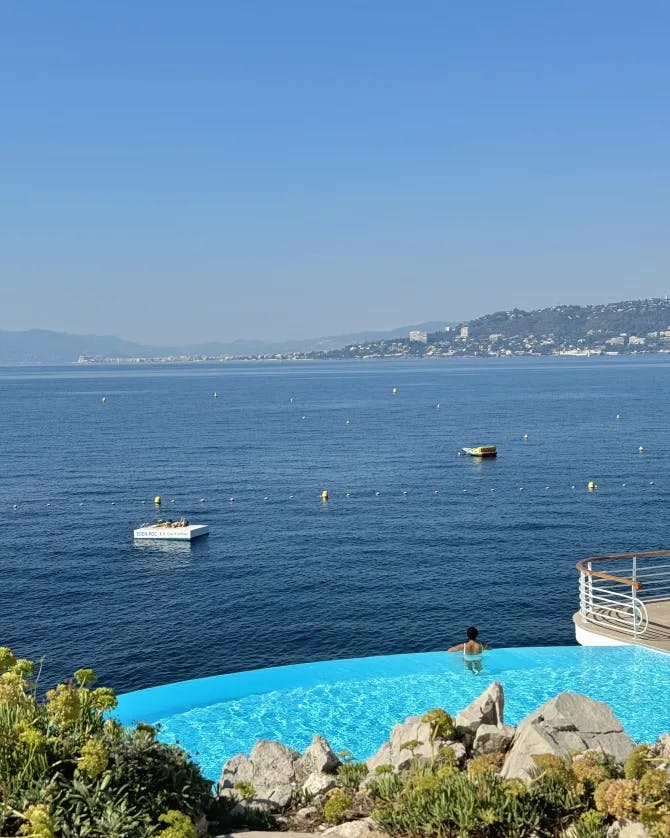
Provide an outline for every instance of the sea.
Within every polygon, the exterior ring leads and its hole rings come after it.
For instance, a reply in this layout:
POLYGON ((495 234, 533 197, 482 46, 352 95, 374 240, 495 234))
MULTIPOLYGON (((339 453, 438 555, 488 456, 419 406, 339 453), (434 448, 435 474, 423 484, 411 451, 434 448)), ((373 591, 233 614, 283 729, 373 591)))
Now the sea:
POLYGON ((478 626, 482 640, 497 647, 574 644, 572 617, 578 606, 578 561, 586 556, 670 548, 668 505, 670 494, 670 356, 446 359, 329 362, 233 362, 184 365, 84 365, 0 367, 0 642, 18 655, 42 661, 41 684, 46 687, 87 665, 118 692, 203 676, 305 661, 439 650, 463 640, 468 625, 478 626), (182 516, 210 527, 209 535, 190 544, 133 542, 133 529, 143 523, 182 516), (499 457, 483 461, 459 455, 460 447, 495 443, 499 457))

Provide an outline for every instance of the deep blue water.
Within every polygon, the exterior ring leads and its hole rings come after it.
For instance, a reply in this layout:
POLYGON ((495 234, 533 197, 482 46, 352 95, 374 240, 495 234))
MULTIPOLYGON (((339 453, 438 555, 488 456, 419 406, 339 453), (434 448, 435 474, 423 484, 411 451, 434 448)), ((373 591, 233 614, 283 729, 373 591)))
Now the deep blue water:
POLYGON ((670 359, 653 357, 458 361, 313 363, 246 363, 168 367, 0 368, 0 512, 2 519, 0 642, 25 657, 45 656, 46 684, 88 664, 118 691, 230 671, 320 659, 435 650, 461 640, 471 622, 497 647, 574 643, 571 615, 578 605, 576 561, 588 555, 668 547, 668 500, 670 496, 670 359), (192 545, 133 544, 132 528, 152 518, 154 495, 163 497, 163 513, 209 523, 212 535, 192 545), (499 459, 481 462, 456 455, 462 444, 497 443, 499 459), (596 480, 598 492, 586 492, 588 480, 596 480), (324 487, 331 493, 326 505, 319 498, 324 487))

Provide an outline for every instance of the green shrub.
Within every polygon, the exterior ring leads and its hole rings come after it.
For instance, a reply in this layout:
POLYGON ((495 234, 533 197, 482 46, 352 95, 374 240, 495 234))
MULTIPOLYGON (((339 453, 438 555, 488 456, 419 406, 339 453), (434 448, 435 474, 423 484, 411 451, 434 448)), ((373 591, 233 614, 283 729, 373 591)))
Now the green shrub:
POLYGON ((145 836, 163 834, 169 838, 185 838, 190 834, 188 824, 203 814, 211 803, 211 783, 202 777, 199 769, 180 748, 156 742, 154 729, 143 724, 132 730, 104 717, 117 703, 112 689, 94 686, 97 677, 91 668, 76 670, 73 680, 64 682, 47 692, 44 701, 38 701, 34 662, 18 659, 4 646, 0 651, 0 832, 3 836, 30 835, 36 838, 80 838, 104 836, 145 836))
POLYGON ((328 823, 336 824, 341 822, 346 819, 346 816, 350 811, 353 804, 353 798, 351 794, 342 788, 334 788, 328 793, 326 802, 324 804, 324 817, 328 823))
POLYGON ((347 762, 340 765, 338 769, 338 775, 342 783, 346 788, 357 789, 362 781, 367 775, 368 771, 366 763, 347 762))
POLYGON ((468 763, 467 772, 470 776, 475 776, 483 774, 500 772, 505 756, 502 752, 495 752, 493 753, 483 754, 475 757, 468 763))
POLYGON ((239 781, 234 784, 234 788, 239 794, 242 799, 252 799, 255 795, 255 789, 252 783, 243 781, 239 781))
POLYGON ((649 749, 647 745, 639 745, 634 748, 624 766, 624 774, 626 779, 640 779, 648 767, 649 749))
POLYGON ((638 803, 640 790, 638 779, 610 779, 599 784, 595 789, 594 798, 596 809, 618 819, 633 819, 639 810, 638 803))
POLYGON ((452 717, 444 710, 440 708, 436 708, 429 711, 422 717, 422 721, 429 724, 431 729, 431 740, 450 738, 454 732, 454 726, 452 717))

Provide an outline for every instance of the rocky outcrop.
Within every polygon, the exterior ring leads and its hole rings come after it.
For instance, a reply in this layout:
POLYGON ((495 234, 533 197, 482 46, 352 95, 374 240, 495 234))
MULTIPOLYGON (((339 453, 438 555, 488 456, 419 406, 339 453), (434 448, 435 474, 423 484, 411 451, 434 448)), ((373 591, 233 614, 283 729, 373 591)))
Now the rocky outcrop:
POLYGON ((503 724, 499 725, 481 724, 477 729, 472 747, 472 754, 475 756, 486 754, 506 751, 513 740, 516 729, 515 727, 503 724))
POLYGON ((465 748, 461 743, 454 740, 438 739, 432 739, 432 729, 430 724, 422 721, 422 716, 409 716, 405 721, 394 726, 391 732, 389 741, 385 742, 375 754, 366 761, 369 773, 374 774, 378 766, 385 765, 391 765, 394 771, 402 771, 409 767, 414 758, 431 759, 446 745, 451 746, 459 760, 465 756, 465 748))
POLYGON ((218 786, 219 797, 244 797, 251 805, 272 812, 278 812, 284 809, 291 801, 295 786, 295 766, 300 757, 300 753, 279 743, 266 740, 260 740, 254 745, 249 758, 239 755, 228 761, 224 766, 218 786), (241 784, 252 787, 251 794, 244 794, 241 784))
POLYGON ((543 754, 565 755, 573 751, 598 750, 612 756, 620 763, 625 762, 633 748, 633 743, 607 705, 576 693, 561 693, 525 718, 517 728, 511 748, 505 760, 502 771, 502 777, 528 779, 534 768, 533 756, 543 754))
POLYGON ((493 682, 485 691, 463 710, 457 714, 454 720, 454 726, 457 736, 463 740, 468 748, 472 746, 476 736, 478 728, 482 725, 502 726, 504 722, 504 695, 502 685, 498 682, 493 682))
POLYGON ((218 787, 218 797, 233 797, 243 799, 245 808, 255 808, 274 813, 281 812, 290 804, 297 792, 312 797, 323 794, 338 784, 337 772, 340 762, 326 741, 321 736, 314 736, 311 743, 302 755, 298 752, 279 743, 260 739, 254 746, 249 757, 242 755, 235 756, 224 765, 218 787))
POLYGON ((301 784, 309 775, 320 774, 334 774, 340 766, 341 762, 325 739, 318 735, 314 735, 311 743, 297 761, 295 768, 296 781, 301 784))

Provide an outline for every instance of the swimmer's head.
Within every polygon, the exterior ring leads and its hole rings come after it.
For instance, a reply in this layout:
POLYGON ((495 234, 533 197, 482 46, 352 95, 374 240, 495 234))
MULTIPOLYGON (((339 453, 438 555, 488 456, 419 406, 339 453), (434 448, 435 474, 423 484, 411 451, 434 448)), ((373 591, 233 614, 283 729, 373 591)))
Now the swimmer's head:
POLYGON ((478 631, 477 628, 471 626, 467 630, 467 636, 469 640, 476 640, 478 635, 478 631))

